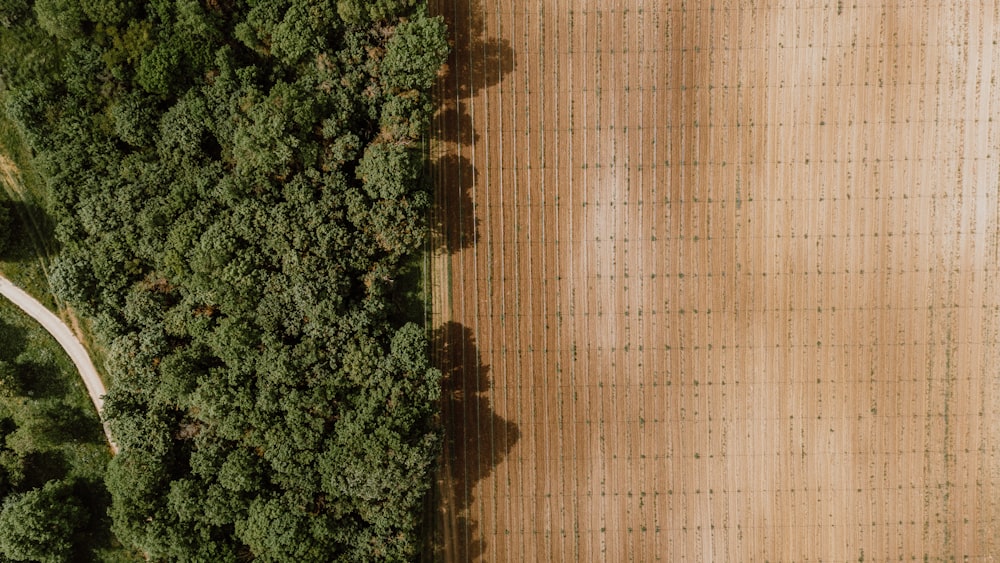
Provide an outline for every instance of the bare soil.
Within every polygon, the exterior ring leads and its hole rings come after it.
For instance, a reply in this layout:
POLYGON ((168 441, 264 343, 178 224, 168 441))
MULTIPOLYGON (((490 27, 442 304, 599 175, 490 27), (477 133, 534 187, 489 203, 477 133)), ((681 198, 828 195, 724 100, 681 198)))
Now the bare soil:
POLYGON ((429 558, 447 561, 730 561, 987 560, 1000 555, 1000 290, 1000 166, 1000 9, 997 2, 718 1, 431 0, 452 27, 456 49, 439 83, 433 172, 437 194, 433 295, 437 361, 445 373, 444 423, 448 434, 429 540, 429 558))

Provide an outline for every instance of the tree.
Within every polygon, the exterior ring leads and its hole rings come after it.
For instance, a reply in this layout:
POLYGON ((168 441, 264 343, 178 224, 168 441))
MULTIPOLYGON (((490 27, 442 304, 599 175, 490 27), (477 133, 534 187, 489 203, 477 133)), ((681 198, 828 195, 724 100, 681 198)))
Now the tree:
MULTIPOLYGON (((170 551, 170 543, 165 531, 169 523, 168 514, 165 508, 165 494, 170 490, 166 464, 162 458, 137 449, 126 450, 123 446, 121 453, 112 460, 108 467, 106 478, 108 489, 112 494, 112 503, 109 513, 113 520, 113 532, 123 543, 137 547, 155 559, 170 551)), ((121 427, 115 429, 115 437, 120 436, 121 427)))
POLYGON ((81 35, 84 18, 84 12, 77 0, 36 0, 34 6, 38 24, 49 34, 65 40, 69 40, 81 35))
MULTIPOLYGON (((154 560, 406 560, 415 554, 420 508, 439 441, 435 418, 440 376, 429 366, 423 328, 402 327, 391 300, 405 265, 424 242, 430 194, 424 180, 426 132, 432 108, 429 89, 447 52, 443 23, 416 6, 424 0, 148 0, 37 0, 36 9, 49 34, 30 19, 23 25, 48 42, 20 42, 0 31, 0 40, 33 56, 3 58, 7 112, 27 133, 62 248, 49 271, 52 289, 90 319, 107 351, 106 366, 114 380, 104 410, 121 450, 106 474, 116 535, 154 560), (47 73, 30 73, 45 48, 56 60, 47 73)), ((56 428, 66 433, 74 418, 68 415, 56 428)))
POLYGON ((381 80, 389 89, 394 91, 417 90, 427 90, 432 86, 439 70, 447 57, 449 50, 445 37, 445 25, 441 16, 429 17, 424 10, 420 10, 415 17, 398 25, 393 35, 386 44, 386 49, 381 68, 381 80))
POLYGON ((388 20, 394 16, 416 5, 418 0, 338 0, 337 5, 338 14, 346 22, 352 25, 360 25, 370 22, 378 22, 388 20))
POLYGON ((134 0, 81 0, 80 2, 82 9, 89 19, 96 23, 102 24, 108 26, 115 26, 125 21, 136 12, 136 8, 134 0))
POLYGON ((335 18, 333 9, 327 0, 285 1, 258 2, 248 13, 245 20, 236 27, 236 36, 241 42, 265 56, 276 56, 286 64, 294 65, 307 55, 313 53, 322 42, 315 39, 336 30, 340 22, 335 18))
POLYGON ((0 26, 8 28, 18 24, 28 16, 31 12, 31 7, 27 0, 0 0, 0 26))
POLYGON ((43 562, 60 562, 68 560, 73 548, 72 536, 86 524, 87 513, 72 492, 72 484, 64 481, 50 481, 41 488, 8 497, 0 511, 0 552, 15 561, 35 560, 43 562))
POLYGON ((93 311, 90 305, 92 299, 96 296, 97 288, 97 281, 94 277, 93 268, 83 253, 68 250, 63 252, 55 259, 50 271, 49 280, 54 293, 61 298, 67 300, 86 314, 93 311))
POLYGON ((16 432, 18 426, 10 416, 0 408, 0 498, 4 498, 22 484, 26 476, 26 462, 25 457, 7 446, 7 438, 16 432))
POLYGON ((142 58, 137 72, 136 80, 147 93, 165 96, 171 91, 176 79, 177 69, 180 64, 181 58, 179 51, 169 43, 159 43, 142 58))
POLYGON ((137 147, 151 145, 155 140, 155 116, 149 100, 137 93, 133 92, 122 97, 111 109, 115 130, 118 136, 125 142, 137 147))
POLYGON ((250 504, 247 518, 238 522, 236 530, 238 535, 262 561, 271 561, 322 562, 335 560, 336 549, 333 545, 318 541, 311 529, 314 524, 309 516, 305 511, 300 500, 289 494, 281 497, 273 497, 261 496, 250 504))

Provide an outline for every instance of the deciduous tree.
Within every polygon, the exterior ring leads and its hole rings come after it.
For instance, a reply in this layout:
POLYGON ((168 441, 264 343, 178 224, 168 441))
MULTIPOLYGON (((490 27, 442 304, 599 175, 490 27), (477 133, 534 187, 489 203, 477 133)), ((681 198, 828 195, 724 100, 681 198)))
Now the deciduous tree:
POLYGON ((12 560, 19 561, 37 560, 43 562, 62 562, 68 560, 73 548, 73 534, 86 523, 87 514, 72 492, 70 483, 52 480, 41 488, 8 497, 0 511, 0 552, 12 560))

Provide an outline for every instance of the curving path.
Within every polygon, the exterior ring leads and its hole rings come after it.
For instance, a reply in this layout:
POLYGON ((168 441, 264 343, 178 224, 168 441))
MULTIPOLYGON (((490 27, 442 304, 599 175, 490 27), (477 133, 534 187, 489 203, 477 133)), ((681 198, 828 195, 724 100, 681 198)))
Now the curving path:
MULTIPOLYGON (((70 357, 77 368, 85 384, 89 394, 99 414, 103 413, 103 397, 107 391, 87 351, 65 323, 33 297, 16 286, 6 278, 0 275, 0 293, 41 324, 58 342, 70 357)), ((104 431, 112 451, 117 454, 118 448, 111 435, 107 424, 105 422, 104 431)))

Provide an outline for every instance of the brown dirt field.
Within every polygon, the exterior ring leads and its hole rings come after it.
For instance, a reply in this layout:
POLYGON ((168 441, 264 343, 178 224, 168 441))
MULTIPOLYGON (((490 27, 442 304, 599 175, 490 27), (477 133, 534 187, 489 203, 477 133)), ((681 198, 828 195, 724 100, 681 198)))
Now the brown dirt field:
POLYGON ((443 414, 447 437, 427 558, 448 561, 776 561, 993 560, 1000 551, 1000 297, 1000 46, 1000 8, 995 1, 942 2, 593 0, 431 0, 452 27, 456 50, 440 82, 433 173, 437 188, 433 292, 437 361, 446 374, 443 414))

